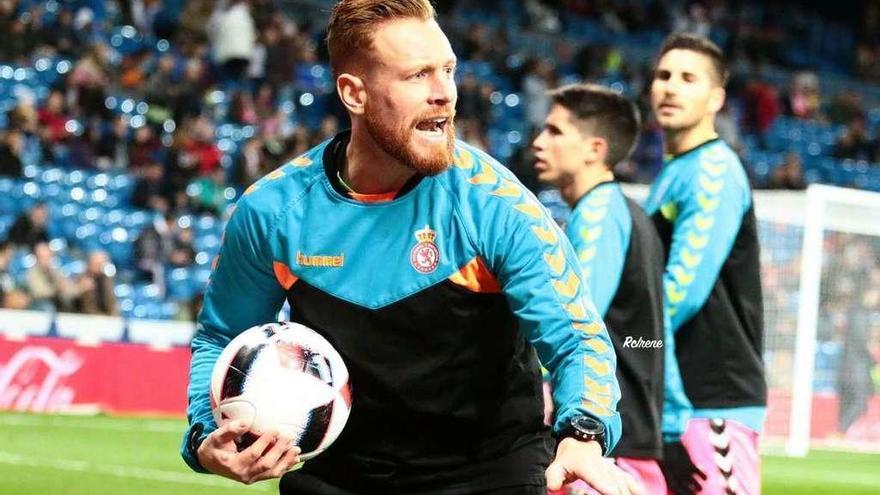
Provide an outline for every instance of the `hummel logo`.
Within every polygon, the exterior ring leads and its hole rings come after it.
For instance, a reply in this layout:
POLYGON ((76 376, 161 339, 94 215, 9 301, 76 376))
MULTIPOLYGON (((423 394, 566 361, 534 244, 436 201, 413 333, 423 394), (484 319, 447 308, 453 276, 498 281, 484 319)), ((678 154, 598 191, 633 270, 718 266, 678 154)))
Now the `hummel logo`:
POLYGON ((335 255, 306 255, 297 250, 296 257, 296 264, 301 266, 320 267, 338 268, 344 265, 345 254, 335 255))

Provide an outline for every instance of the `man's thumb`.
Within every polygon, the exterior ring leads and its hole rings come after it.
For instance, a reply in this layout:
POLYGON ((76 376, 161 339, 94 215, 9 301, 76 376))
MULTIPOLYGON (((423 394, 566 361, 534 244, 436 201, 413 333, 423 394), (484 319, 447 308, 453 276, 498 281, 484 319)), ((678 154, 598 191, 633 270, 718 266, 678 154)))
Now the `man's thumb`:
POLYGON ((545 474, 547 482, 547 488, 552 491, 561 489, 565 480, 565 470, 560 463, 554 462, 546 469, 545 474))

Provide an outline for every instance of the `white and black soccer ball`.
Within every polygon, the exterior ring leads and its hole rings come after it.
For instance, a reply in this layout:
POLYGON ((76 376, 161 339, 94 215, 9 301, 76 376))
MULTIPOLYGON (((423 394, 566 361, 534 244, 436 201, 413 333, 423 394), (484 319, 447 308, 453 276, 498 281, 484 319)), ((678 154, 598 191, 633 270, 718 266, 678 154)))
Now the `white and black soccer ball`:
POLYGON ((250 431, 239 440, 239 450, 247 447, 262 433, 273 430, 292 438, 301 451, 300 459, 306 460, 317 456, 333 443, 344 428, 351 408, 351 394, 348 371, 340 355, 327 340, 315 331, 297 323, 279 322, 252 327, 234 338, 221 353, 213 369, 210 396, 214 418, 218 425, 236 419, 250 425, 250 431))

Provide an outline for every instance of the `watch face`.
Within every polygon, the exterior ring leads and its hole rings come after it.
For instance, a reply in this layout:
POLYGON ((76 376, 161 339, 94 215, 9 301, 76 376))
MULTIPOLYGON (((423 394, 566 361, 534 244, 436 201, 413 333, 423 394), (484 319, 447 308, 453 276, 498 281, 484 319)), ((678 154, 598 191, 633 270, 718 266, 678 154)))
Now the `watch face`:
POLYGON ((583 432, 589 434, 598 435, 604 433, 604 425, 593 418, 586 416, 582 416, 572 419, 572 426, 583 432))

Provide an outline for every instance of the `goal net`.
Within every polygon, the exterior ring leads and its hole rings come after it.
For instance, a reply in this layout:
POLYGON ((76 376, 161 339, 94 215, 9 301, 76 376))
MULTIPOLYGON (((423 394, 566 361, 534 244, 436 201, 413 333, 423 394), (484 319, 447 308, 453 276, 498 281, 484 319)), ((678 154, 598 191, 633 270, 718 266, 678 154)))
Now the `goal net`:
POLYGON ((762 248, 762 272, 765 308, 765 362, 767 369, 769 397, 766 439, 783 441, 788 455, 805 455, 811 446, 880 451, 880 322, 880 194, 863 191, 816 185, 810 187, 806 193, 756 193, 756 211, 762 248))

